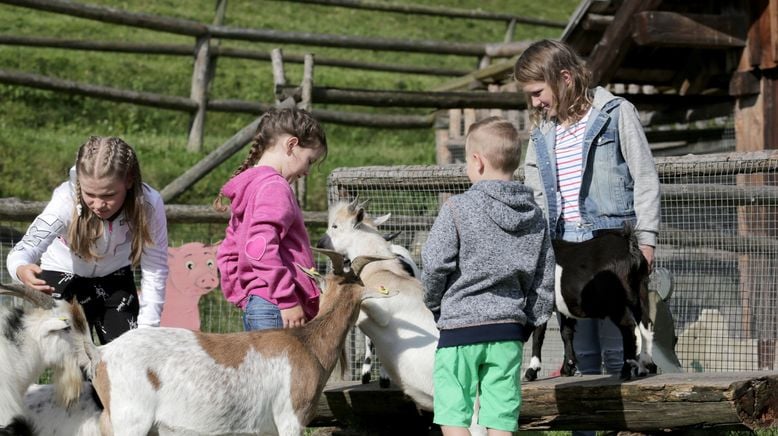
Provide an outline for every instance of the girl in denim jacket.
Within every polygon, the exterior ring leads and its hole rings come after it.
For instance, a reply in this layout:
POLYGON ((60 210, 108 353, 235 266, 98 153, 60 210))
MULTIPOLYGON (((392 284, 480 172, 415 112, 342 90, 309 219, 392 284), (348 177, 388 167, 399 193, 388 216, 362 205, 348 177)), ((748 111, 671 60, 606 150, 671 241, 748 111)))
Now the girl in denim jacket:
MULTIPOLYGON (((545 210, 552 239, 583 241, 597 236, 600 230, 619 229, 628 224, 636 228, 641 251, 652 268, 660 218, 659 182, 652 155, 635 107, 625 99, 617 97, 600 86, 590 90, 590 74, 580 57, 567 45, 559 41, 544 40, 531 45, 517 60, 514 72, 515 78, 526 95, 533 125, 525 162, 525 183, 534 189, 536 202, 545 210)), ((600 374, 604 363, 606 372, 617 375, 623 363, 622 336, 611 320, 578 320, 574 342, 579 370, 585 374, 600 374)))

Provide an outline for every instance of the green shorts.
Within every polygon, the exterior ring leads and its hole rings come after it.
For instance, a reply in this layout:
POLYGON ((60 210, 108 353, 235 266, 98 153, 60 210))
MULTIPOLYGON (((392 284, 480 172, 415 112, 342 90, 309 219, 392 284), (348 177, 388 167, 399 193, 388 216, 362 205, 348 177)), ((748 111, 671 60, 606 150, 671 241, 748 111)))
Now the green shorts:
POLYGON ((442 348, 436 350, 434 372, 434 422, 439 425, 462 427, 470 427, 477 390, 480 404, 478 423, 488 428, 506 431, 517 431, 521 401, 521 370, 523 343, 519 341, 500 341, 442 348))

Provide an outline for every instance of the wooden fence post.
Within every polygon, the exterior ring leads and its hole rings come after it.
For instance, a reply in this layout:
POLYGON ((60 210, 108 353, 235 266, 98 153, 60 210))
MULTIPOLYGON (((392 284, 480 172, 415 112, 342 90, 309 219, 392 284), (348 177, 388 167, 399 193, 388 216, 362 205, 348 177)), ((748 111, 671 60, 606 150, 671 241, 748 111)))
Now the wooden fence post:
MULTIPOLYGON (((198 104, 198 108, 192 118, 187 146, 188 152, 200 152, 202 149, 209 87, 216 67, 215 59, 211 54, 212 50, 218 49, 219 39, 211 39, 209 35, 197 36, 195 47, 195 60, 193 71, 190 98, 198 104)), ((216 13, 214 20, 214 25, 222 25, 226 9, 227 0, 217 0, 216 13)))

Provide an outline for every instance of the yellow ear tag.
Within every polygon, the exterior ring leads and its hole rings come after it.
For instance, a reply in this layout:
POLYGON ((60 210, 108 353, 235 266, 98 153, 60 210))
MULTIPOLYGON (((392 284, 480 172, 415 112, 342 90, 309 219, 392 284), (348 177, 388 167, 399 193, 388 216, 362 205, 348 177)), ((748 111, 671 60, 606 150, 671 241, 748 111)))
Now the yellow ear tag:
POLYGON ((312 276, 316 277, 320 277, 321 276, 315 268, 316 267, 311 267, 307 269, 306 268, 306 272, 312 276))
POLYGON ((381 285, 378 290, 380 294, 387 295, 389 294, 389 291, 385 286, 381 285))

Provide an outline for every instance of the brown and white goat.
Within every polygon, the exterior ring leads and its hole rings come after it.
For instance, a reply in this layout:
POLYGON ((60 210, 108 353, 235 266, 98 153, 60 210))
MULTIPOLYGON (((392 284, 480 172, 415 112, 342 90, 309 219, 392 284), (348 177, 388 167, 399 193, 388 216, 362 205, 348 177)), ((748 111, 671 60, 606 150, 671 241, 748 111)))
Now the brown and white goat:
POLYGON ((349 274, 343 273, 342 258, 332 255, 334 273, 326 276, 326 291, 322 297, 320 314, 303 327, 227 334, 209 334, 174 328, 139 329, 128 332, 101 348, 102 361, 97 367, 94 384, 104 405, 103 421, 105 434, 143 436, 153 429, 166 434, 268 434, 299 435, 316 413, 317 401, 342 351, 347 333, 354 324, 362 300, 373 297, 386 297, 393 294, 364 287, 355 273, 362 263, 355 259, 349 274))
POLYGON ((18 307, 9 309, 0 308, 0 414, 0 429, 15 421, 20 422, 22 417, 28 416, 28 410, 24 403, 27 388, 38 379, 46 368, 53 369, 56 400, 61 408, 71 406, 77 402, 82 388, 82 368, 89 369, 97 357, 84 313, 80 305, 53 299, 50 295, 19 285, 2 285, 0 293, 23 298, 33 303, 34 307, 26 309, 18 307))
MULTIPOLYGON (((620 375, 622 379, 629 379, 635 374, 641 376, 657 371, 650 354, 653 326, 649 315, 648 284, 650 271, 647 262, 640 251, 635 233, 631 228, 604 231, 595 238, 581 242, 554 241, 553 246, 557 264, 555 301, 560 317, 560 327, 564 350, 564 361, 560 373, 564 376, 573 376, 577 369, 573 338, 577 318, 609 318, 616 324, 622 335, 624 354, 624 362, 620 375), (640 329, 642 350, 638 358, 637 350, 636 326, 640 329)), ((533 330, 532 359, 524 377, 526 381, 534 381, 540 368, 542 346, 545 336, 546 324, 533 330)))

